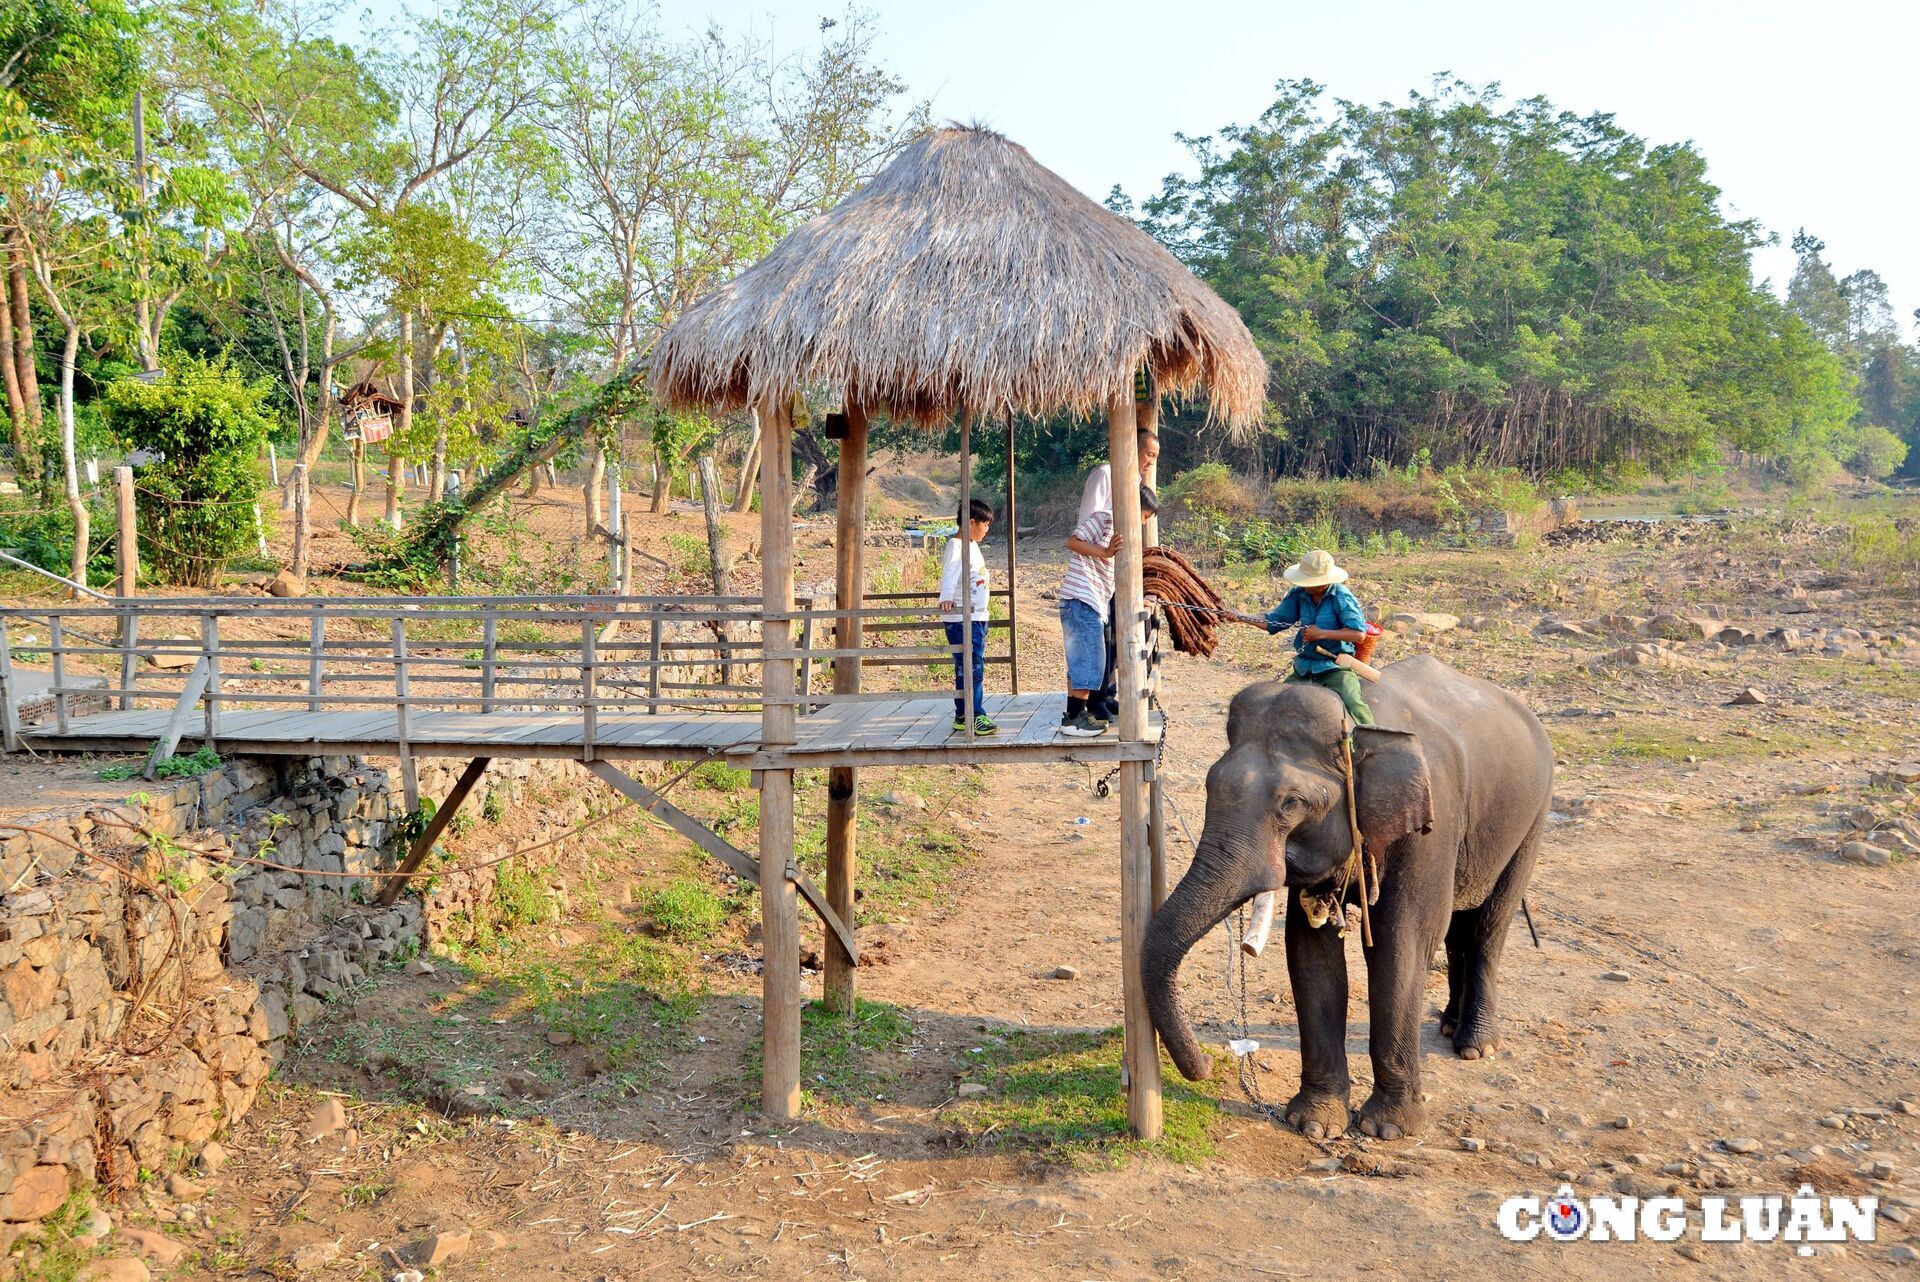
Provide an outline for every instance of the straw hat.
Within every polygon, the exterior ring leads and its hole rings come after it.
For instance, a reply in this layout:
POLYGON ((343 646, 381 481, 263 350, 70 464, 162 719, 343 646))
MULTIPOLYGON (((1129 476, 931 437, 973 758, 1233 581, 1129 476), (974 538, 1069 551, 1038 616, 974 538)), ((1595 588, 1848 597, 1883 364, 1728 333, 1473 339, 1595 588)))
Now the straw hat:
POLYGON ((1283 570, 1283 578, 1297 586, 1308 587, 1335 585, 1345 582, 1349 576, 1347 572, 1336 565, 1330 553, 1318 549, 1307 552, 1299 561, 1283 570))

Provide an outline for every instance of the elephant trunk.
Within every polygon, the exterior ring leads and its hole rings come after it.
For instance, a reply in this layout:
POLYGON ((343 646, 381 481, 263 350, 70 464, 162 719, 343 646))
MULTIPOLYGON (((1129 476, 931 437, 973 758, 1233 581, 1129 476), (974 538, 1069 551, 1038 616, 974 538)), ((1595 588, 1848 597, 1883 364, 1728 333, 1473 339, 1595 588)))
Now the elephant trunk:
POLYGON ((1141 956, 1143 987, 1152 1021, 1176 1066, 1188 1080, 1201 1081, 1210 1075, 1213 1061, 1198 1042, 1178 998, 1177 971, 1191 948, 1238 906, 1267 886, 1251 884, 1241 871, 1246 865, 1236 863, 1203 837, 1192 866, 1151 921, 1141 956))

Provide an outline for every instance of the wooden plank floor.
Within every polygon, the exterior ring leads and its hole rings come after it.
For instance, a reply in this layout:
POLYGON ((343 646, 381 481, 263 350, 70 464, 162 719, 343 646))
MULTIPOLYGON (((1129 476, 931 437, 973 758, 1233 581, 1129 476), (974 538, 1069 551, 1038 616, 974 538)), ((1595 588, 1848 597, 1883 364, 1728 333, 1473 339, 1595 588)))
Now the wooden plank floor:
MULTIPOLYGON (((980 762, 1002 759, 1096 761, 1143 755, 1139 747, 1124 752, 1111 734, 1096 740, 1065 738, 1058 731, 1065 695, 988 695, 984 708, 1000 727, 996 736, 973 738, 952 731, 951 698, 926 696, 833 705, 799 718, 795 745, 764 750, 758 713, 682 713, 602 715, 597 724, 594 756, 609 759, 667 760, 722 753, 755 767, 879 764, 886 760, 980 762)), ((222 708, 216 746, 224 753, 239 755, 395 754, 399 745, 397 720, 391 711, 361 710, 309 713, 281 705, 266 709, 222 708)), ((415 755, 584 758, 581 721, 577 711, 412 712, 407 742, 415 755)), ((22 726, 23 742, 37 751, 144 752, 163 732, 170 714, 164 709, 99 712, 73 718, 64 736, 48 725, 22 726)), ((203 742, 204 716, 196 711, 181 751, 203 742)), ((1148 743, 1160 735, 1160 717, 1153 717, 1148 743)))

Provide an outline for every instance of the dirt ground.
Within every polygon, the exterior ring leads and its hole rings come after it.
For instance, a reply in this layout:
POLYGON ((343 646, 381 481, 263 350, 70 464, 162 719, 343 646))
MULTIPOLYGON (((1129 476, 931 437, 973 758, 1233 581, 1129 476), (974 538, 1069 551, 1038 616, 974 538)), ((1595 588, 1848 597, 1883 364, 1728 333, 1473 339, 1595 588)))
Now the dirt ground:
MULTIPOLYGON (((753 1111, 758 990, 747 933, 702 952, 701 997, 658 1037, 650 1070, 626 1074, 445 958, 428 974, 387 971, 303 1040, 254 1111, 235 1125, 205 1201, 185 1205, 151 1187, 126 1208, 191 1248, 166 1276, 392 1278, 437 1234, 448 1257, 424 1272, 444 1278, 1331 1278, 1911 1277, 1920 1236, 1917 866, 1894 835, 1874 839, 1901 856, 1885 867, 1855 866, 1836 853, 1857 831, 1916 817, 1914 792, 1875 774, 1920 756, 1920 613, 1912 597, 1830 569, 1818 535, 1735 530, 1356 561, 1355 587, 1371 607, 1460 615, 1460 627, 1386 638, 1384 660, 1424 651, 1516 689, 1544 720, 1559 752, 1555 820, 1529 898, 1538 947, 1517 929, 1506 962, 1499 1055, 1465 1063, 1426 1025, 1427 1130, 1409 1140, 1311 1142, 1267 1119, 1236 1083, 1224 1050, 1236 1012, 1224 929, 1199 943, 1183 971, 1183 993, 1222 1069, 1198 1092, 1168 1070, 1170 1139, 1148 1151, 1113 1140, 1119 1003, 1117 801, 1097 797, 1085 768, 998 767, 969 774, 962 788, 875 777, 865 784, 880 823, 912 820, 962 839, 936 893, 902 899, 865 933, 881 961, 860 971, 862 997, 898 1008, 900 1022, 809 1043, 807 1116, 798 1126, 769 1130, 753 1111), (1798 1255, 1789 1243, 1505 1243, 1494 1224, 1502 1198, 1549 1194, 1564 1181, 1583 1193, 1873 1193, 1884 1200, 1877 1240, 1798 1255), (1873 629, 1811 650, 1693 643, 1627 658, 1633 635, 1538 636, 1542 616, 1581 621, 1678 610, 1718 612, 1759 634, 1778 626, 1873 629), (422 1065, 347 1034, 421 1019, 444 1092, 421 1089, 422 1065), (346 1129, 306 1137, 329 1099, 344 1105, 346 1129)), ((1186 865, 1232 693, 1279 668, 1280 651, 1249 630, 1207 662, 1174 655, 1163 679, 1174 876, 1186 865)), ((1299 1055, 1279 942, 1246 973, 1258 1095, 1282 1102, 1296 1085, 1299 1055)), ((1046 690, 1062 677, 1050 594, 1059 567, 1036 560, 1021 575, 1023 687, 1046 690)), ((1353 942, 1349 1042, 1357 1105, 1369 1089, 1364 966, 1353 942)), ((1278 598, 1272 578, 1241 571, 1219 580, 1246 607, 1278 598)), ((628 876, 684 852, 663 834, 629 852, 628 876)), ((563 920, 540 946, 563 960, 583 939, 563 920)))

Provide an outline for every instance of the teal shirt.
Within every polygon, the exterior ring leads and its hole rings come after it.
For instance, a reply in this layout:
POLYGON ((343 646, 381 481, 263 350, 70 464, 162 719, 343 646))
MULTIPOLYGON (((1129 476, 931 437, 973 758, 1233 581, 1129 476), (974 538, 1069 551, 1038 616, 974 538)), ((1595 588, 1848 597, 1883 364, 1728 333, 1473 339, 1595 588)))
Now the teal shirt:
MULTIPOLYGON (((1349 629, 1364 631, 1367 625, 1364 612, 1356 597, 1342 585, 1331 585, 1316 604, 1305 589, 1297 587, 1291 589, 1279 604, 1265 616, 1267 631, 1272 635, 1294 624, 1309 625, 1328 630, 1349 629)), ((1300 631, 1294 634, 1295 670, 1302 675, 1311 675, 1332 670, 1338 666, 1332 659, 1314 652, 1314 648, 1324 648, 1347 655, 1355 653, 1351 642, 1322 640, 1309 645, 1300 631)))

